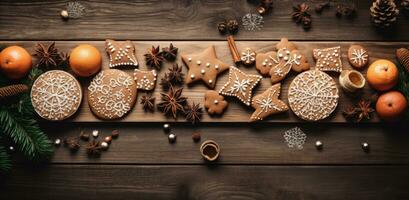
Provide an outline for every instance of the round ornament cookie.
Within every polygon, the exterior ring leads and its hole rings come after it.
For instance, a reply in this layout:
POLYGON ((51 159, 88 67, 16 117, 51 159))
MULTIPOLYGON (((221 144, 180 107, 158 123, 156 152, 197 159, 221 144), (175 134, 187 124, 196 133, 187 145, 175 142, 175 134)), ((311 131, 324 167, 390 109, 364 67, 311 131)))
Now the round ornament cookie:
POLYGON ((114 69, 108 69, 110 70, 105 70, 96 75, 88 88, 88 102, 92 112, 100 118, 105 119, 117 119, 122 117, 131 110, 136 100, 137 91, 137 87, 133 77, 124 72, 120 70, 114 69))
POLYGON ((70 74, 64 71, 58 70, 51 70, 40 75, 33 84, 31 92, 31 99, 34 109, 40 117, 49 120, 57 121, 66 119, 73 115, 78 109, 81 103, 82 99, 82 90, 79 82, 70 74))
POLYGON ((305 120, 310 121, 316 121, 321 120, 329 116, 335 109, 337 107, 339 95, 338 93, 338 89, 334 80, 330 76, 323 72, 318 70, 309 70, 298 75, 291 83, 289 87, 288 95, 288 99, 290 107, 295 114, 299 117, 305 120))
POLYGON ((351 65, 355 68, 360 69, 364 67, 368 64, 369 60, 369 56, 367 50, 363 47, 359 45, 352 45, 349 47, 348 54, 348 60, 351 65))

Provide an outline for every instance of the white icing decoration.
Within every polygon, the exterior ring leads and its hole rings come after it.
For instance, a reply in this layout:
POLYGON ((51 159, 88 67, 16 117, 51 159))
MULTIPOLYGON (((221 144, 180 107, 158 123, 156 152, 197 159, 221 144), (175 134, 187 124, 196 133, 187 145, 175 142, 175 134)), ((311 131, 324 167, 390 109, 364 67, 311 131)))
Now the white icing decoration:
MULTIPOLYGON (((113 43, 113 39, 112 42, 107 42, 106 45, 107 51, 109 55, 109 61, 110 59, 109 67, 112 68, 118 66, 125 65, 138 66, 138 62, 134 54, 134 50, 133 45, 126 45, 126 43, 131 43, 130 41, 120 42, 116 42, 116 45, 120 47, 117 51, 113 43), (120 48, 124 46, 126 47, 124 48, 120 48), (130 49, 132 50, 130 52, 129 48, 130 49)), ((106 41, 110 41, 112 40, 108 40, 106 41)))
POLYGON ((133 79, 129 75, 124 72, 117 73, 111 70, 107 70, 99 73, 93 80, 88 88, 89 92, 89 98, 90 102, 90 106, 97 112, 102 115, 110 119, 122 117, 124 115, 132 108, 134 100, 137 95, 133 95, 132 87, 135 83, 133 79), (108 75, 111 77, 108 80, 108 75))
POLYGON ((365 50, 361 49, 353 49, 352 55, 351 59, 353 63, 358 63, 358 65, 361 65, 365 63, 368 59, 368 55, 367 55, 365 50))
POLYGON ((157 74, 156 70, 148 71, 144 71, 137 69, 135 69, 134 74, 134 79, 137 85, 137 88, 143 90, 150 91, 148 90, 153 90, 155 86, 157 74), (143 75, 142 78, 137 79, 141 74, 143 75))
MULTIPOLYGON (((271 56, 268 57, 273 61, 274 65, 271 70, 273 71, 275 76, 283 77, 287 75, 290 70, 293 66, 294 64, 299 65, 300 65, 300 63, 301 55, 295 54, 292 55, 286 48, 281 48, 283 49, 279 49, 276 55, 276 59, 271 56), (283 59, 285 61, 284 65, 280 65, 280 64, 283 59), (283 56, 283 53, 285 53, 285 56, 283 56), (285 72, 284 70, 285 68, 285 72)), ((268 65, 272 65, 271 61, 268 65)))
POLYGON ((246 64, 252 64, 256 61, 255 60, 256 53, 249 48, 247 48, 242 52, 241 61, 244 62, 246 64))
POLYGON ((62 120, 67 118, 74 114, 79 107, 82 99, 82 92, 81 87, 77 80, 71 75, 66 72, 59 70, 53 70, 47 72, 43 74, 37 78, 32 87, 31 96, 31 100, 34 108, 37 113, 43 118, 50 120, 62 120))
POLYGON ((337 53, 340 52, 341 48, 342 47, 339 46, 330 48, 322 49, 314 49, 313 52, 315 58, 317 59, 316 64, 318 70, 325 71, 332 71, 341 72, 342 70, 342 63, 340 55, 340 54, 337 53))
POLYGON ((244 103, 249 106, 251 102, 252 92, 253 88, 255 87, 262 78, 261 76, 257 75, 248 75, 233 66, 230 67, 229 76, 229 81, 220 89, 219 93, 225 95, 230 96, 234 96, 238 98, 244 103), (242 74, 245 78, 241 79, 239 78, 238 74, 242 74))
POLYGON ((337 107, 339 95, 338 94, 338 89, 334 81, 330 76, 323 72, 316 70, 311 70, 302 73, 296 77, 290 85, 288 93, 288 98, 289 104, 294 113, 301 118, 307 120, 311 121, 315 121, 323 119, 329 116, 335 109, 337 107))

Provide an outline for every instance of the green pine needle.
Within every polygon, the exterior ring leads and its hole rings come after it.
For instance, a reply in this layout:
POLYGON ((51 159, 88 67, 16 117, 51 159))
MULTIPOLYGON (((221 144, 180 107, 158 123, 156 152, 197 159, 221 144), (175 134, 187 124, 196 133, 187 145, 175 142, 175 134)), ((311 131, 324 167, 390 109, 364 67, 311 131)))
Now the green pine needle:
POLYGON ((5 173, 9 171, 11 167, 11 161, 8 154, 7 153, 4 147, 2 146, 0 146, 0 171, 1 173, 5 173))
POLYGON ((3 109, 0 112, 0 127, 2 131, 12 139, 21 151, 26 156, 30 159, 34 161, 42 160, 47 159, 51 156, 53 152, 53 148, 50 141, 47 137, 41 130, 37 123, 33 118, 22 115, 17 112, 11 112, 7 110, 3 109))
MULTIPOLYGON (((0 106, 0 129, 3 135, 10 137, 14 142, 20 151, 29 159, 33 161, 39 161, 49 159, 53 152, 53 147, 51 142, 45 134, 43 133, 35 119, 35 114, 31 102, 29 92, 21 95, 14 101, 0 106)), ((30 88, 34 80, 43 72, 36 68, 33 68, 25 79, 20 82, 27 84, 30 88)), ((4 86, 8 81, 0 76, 0 86, 4 86)))
MULTIPOLYGON (((405 96, 408 101, 409 101, 409 76, 408 74, 403 67, 399 64, 397 65, 399 72, 399 80, 397 85, 396 88, 398 90, 405 96)), ((404 116, 405 120, 409 120, 409 109, 408 108, 404 116)))

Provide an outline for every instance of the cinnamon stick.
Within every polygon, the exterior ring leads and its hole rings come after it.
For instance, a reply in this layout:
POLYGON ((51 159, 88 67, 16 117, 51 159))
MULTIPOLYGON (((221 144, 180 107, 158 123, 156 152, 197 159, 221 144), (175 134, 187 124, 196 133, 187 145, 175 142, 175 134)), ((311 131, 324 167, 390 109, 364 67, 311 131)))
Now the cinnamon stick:
POLYGON ((228 35, 230 36, 227 36, 228 45, 233 58, 233 60, 236 64, 237 63, 241 61, 240 55, 237 48, 234 40, 233 35, 228 35))

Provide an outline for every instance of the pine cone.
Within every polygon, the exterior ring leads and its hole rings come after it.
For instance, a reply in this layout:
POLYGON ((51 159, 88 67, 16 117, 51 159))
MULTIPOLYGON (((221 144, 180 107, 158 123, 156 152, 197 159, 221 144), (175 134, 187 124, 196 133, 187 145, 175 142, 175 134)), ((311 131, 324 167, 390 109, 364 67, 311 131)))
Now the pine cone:
POLYGON ((16 95, 21 94, 29 90, 28 86, 23 84, 14 84, 16 85, 11 85, 3 87, 0 88, 0 100, 3 100, 9 97, 11 97, 16 95))
POLYGON ((396 6, 396 5, 393 0, 377 0, 375 1, 374 1, 370 10, 372 21, 376 26, 381 27, 383 28, 388 27, 393 24, 396 20, 399 13, 399 11, 396 6))
POLYGON ((397 58, 400 63, 404 68, 409 75, 409 50, 406 48, 401 48, 396 50, 396 54, 397 58))

